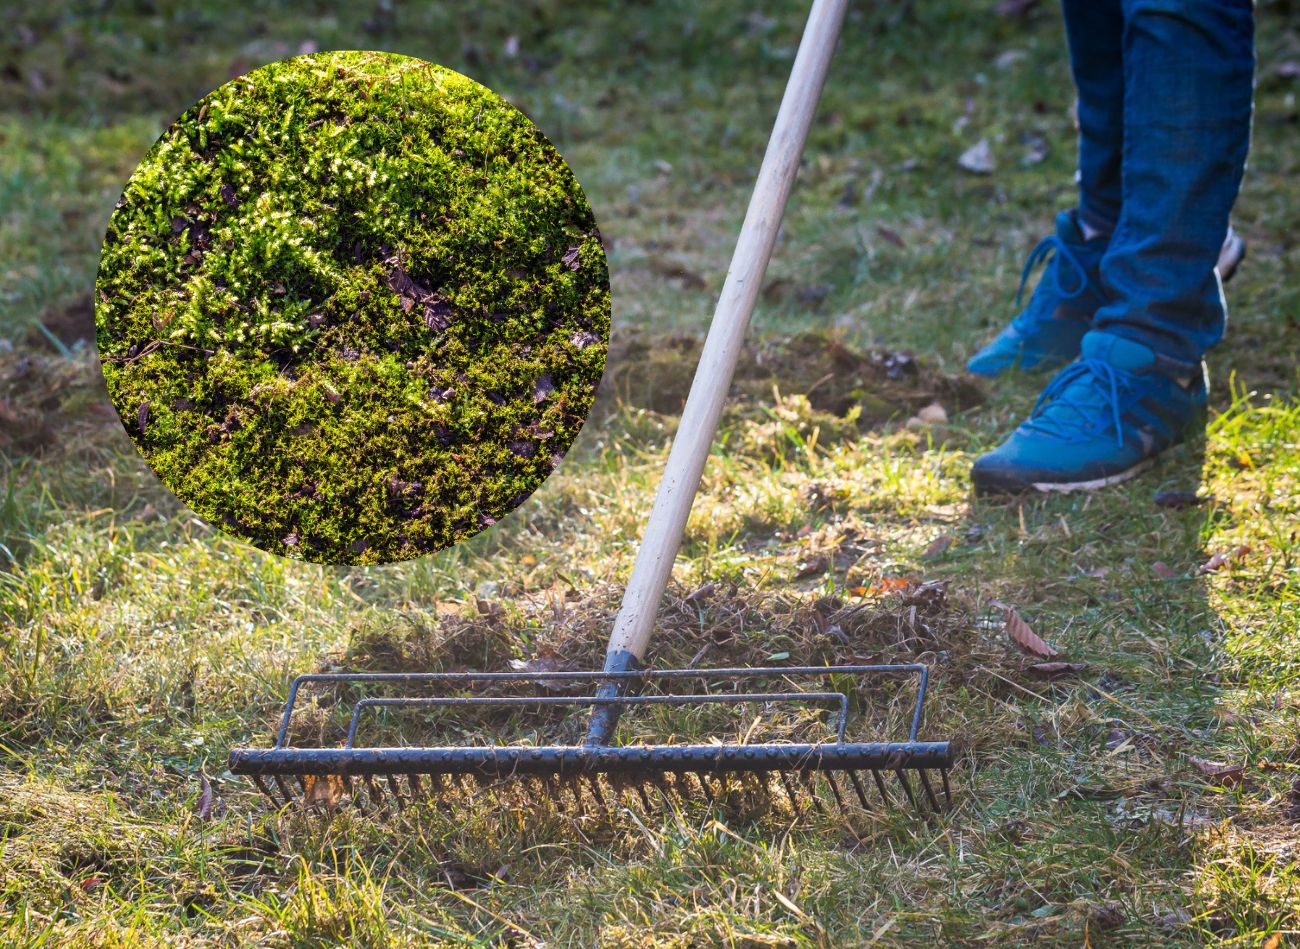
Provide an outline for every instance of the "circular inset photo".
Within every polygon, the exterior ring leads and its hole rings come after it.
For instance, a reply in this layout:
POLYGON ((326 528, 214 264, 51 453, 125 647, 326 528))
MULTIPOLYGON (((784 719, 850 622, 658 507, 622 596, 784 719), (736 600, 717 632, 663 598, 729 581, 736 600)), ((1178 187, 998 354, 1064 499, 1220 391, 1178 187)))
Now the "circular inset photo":
POLYGON ((482 531, 524 501, 550 474, 577 435, 590 409, 604 366, 610 327, 610 292, 603 246, 590 206, 566 162, 526 116, 488 89, 453 71, 416 59, 380 52, 327 52, 278 61, 224 85, 190 108, 156 143, 133 174, 108 224, 97 279, 96 320, 99 351, 109 393, 140 454, 171 490, 207 521, 270 552, 331 565, 394 562, 442 549, 482 531))

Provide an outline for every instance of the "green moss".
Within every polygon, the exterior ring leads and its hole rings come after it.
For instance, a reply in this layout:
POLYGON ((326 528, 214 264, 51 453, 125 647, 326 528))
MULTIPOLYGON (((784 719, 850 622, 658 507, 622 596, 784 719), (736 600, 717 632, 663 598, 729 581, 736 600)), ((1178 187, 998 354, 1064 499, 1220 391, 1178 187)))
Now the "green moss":
POLYGON ((106 382, 126 428, 155 473, 200 515, 264 549, 325 563, 371 563, 405 559, 451 545, 495 522, 541 484, 580 431, 604 367, 611 304, 603 249, 589 205, 563 159, 528 118, 485 88, 454 72, 413 59, 380 53, 334 52, 279 61, 225 85, 189 109, 156 144, 134 173, 109 223, 98 276, 96 322, 106 382))

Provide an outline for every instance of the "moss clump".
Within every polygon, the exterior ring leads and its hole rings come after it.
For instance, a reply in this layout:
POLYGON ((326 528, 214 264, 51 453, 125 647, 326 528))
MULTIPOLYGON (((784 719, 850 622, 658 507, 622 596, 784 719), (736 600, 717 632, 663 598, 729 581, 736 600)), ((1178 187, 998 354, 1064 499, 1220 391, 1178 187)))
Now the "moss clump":
POLYGON ((96 325, 107 387, 129 433, 154 472, 200 515, 264 549, 326 563, 374 563, 405 559, 445 547, 485 528, 523 501, 549 474, 580 430, 602 373, 609 335, 610 301, 604 250, 589 206, 564 160, 528 118, 485 88, 454 72, 418 60, 381 53, 336 52, 293 58, 261 68, 218 89, 186 112, 151 149, 132 177, 108 225, 97 283, 96 325))

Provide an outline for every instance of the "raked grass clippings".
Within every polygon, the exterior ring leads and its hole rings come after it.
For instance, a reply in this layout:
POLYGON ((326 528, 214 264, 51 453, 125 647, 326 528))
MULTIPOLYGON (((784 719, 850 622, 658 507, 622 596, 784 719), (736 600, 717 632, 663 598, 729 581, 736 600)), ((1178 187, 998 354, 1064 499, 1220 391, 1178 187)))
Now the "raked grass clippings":
POLYGON ((555 468, 587 417, 604 365, 610 329, 610 294, 604 250, 590 206, 562 157, 527 117, 491 91, 456 72, 409 57, 370 52, 330 52, 275 62, 224 85, 190 108, 155 144, 133 174, 108 224, 96 286, 96 326, 106 384, 127 431, 152 470, 202 518, 268 551, 322 563, 383 563, 418 557, 478 533, 522 503, 555 468))

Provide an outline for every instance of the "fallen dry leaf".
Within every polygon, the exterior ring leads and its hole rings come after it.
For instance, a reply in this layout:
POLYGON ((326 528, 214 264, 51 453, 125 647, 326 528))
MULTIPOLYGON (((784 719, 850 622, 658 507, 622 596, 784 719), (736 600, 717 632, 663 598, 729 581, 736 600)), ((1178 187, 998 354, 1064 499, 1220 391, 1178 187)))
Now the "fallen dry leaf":
POLYGON ((938 557, 948 550, 954 542, 952 536, 948 534, 942 534, 937 537, 929 544, 921 555, 923 559, 933 559, 938 557))
POLYGON ((916 581, 912 578, 900 577, 882 577, 867 586, 852 587, 849 592, 856 596, 867 597, 875 597, 909 590, 914 586, 916 581))
POLYGON ((684 603, 692 603, 704 600, 716 592, 717 586, 715 582, 709 582, 698 587, 684 598, 684 603))
POLYGON ((1026 671, 1033 675, 1043 678, 1052 679, 1079 675, 1088 668, 1087 664, 1082 662, 1052 661, 1031 664, 1026 667, 1026 671))
POLYGON ((1178 573, 1166 563, 1162 561, 1157 561, 1152 564, 1152 572, 1162 579, 1173 579, 1177 577, 1178 573))
POLYGON ((829 566, 829 559, 824 554, 818 554, 799 565, 794 575, 795 579, 800 579, 812 576, 824 574, 829 566))
POLYGON ((1039 0, 1000 0, 995 9, 998 14, 1005 17, 1022 17, 1039 4, 1039 0))
POLYGON ((344 781, 340 775, 303 775, 304 793, 303 802, 305 806, 320 804, 331 810, 335 809, 341 801, 344 793, 344 781))
POLYGON ((988 139, 981 139, 979 142, 965 150, 959 157, 957 163, 964 170, 974 174, 986 175, 993 173, 996 169, 996 163, 991 146, 988 139))
POLYGON ((197 817, 201 820, 209 820, 212 815, 214 800, 213 789, 209 780, 201 768, 198 774, 200 785, 200 793, 196 803, 195 812, 197 817))
POLYGON ((916 416, 923 422, 930 425, 945 424, 948 418, 947 413, 943 406, 937 402, 926 405, 917 411, 916 416))
POLYGON ((1234 765, 1211 761, 1194 756, 1188 756, 1189 762, 1214 784, 1226 787, 1234 786, 1240 783, 1244 775, 1245 765, 1241 764, 1234 765))
POLYGON ((1243 545, 1232 551, 1222 551, 1214 553, 1203 565, 1197 569, 1197 576, 1217 572, 1233 560, 1240 559, 1249 553, 1250 549, 1248 545, 1243 545))
POLYGON ((1003 610, 1006 631, 1012 640, 1028 652, 1041 658, 1050 659, 1060 655, 1058 651, 1036 634, 1027 622, 1009 605, 998 603, 992 604, 1003 610))
POLYGON ((906 247, 906 243, 898 232, 884 225, 877 225, 877 232, 881 238, 901 249, 906 247))
POLYGON ((1211 497, 1198 495, 1195 491, 1186 491, 1171 490, 1157 492, 1153 498, 1153 502, 1158 506, 1176 509, 1181 509, 1199 505, 1208 502, 1211 497))

